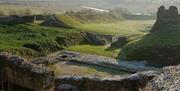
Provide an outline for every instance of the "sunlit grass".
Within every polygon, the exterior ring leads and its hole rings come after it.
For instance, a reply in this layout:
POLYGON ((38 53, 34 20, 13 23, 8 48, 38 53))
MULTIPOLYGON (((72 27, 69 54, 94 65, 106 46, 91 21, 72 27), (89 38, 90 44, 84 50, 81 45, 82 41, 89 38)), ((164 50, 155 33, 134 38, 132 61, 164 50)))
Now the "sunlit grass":
POLYGON ((113 58, 117 57, 117 56, 120 51, 120 47, 119 49, 115 49, 109 48, 106 46, 101 46, 87 45, 76 45, 78 46, 73 46, 66 48, 69 50, 79 52, 91 54, 96 55, 106 56, 109 57, 113 57, 113 58))
MULTIPOLYGON (((134 41, 131 42, 127 45, 121 50, 121 55, 119 56, 123 59, 130 60, 143 60, 149 58, 153 55, 158 53, 161 54, 161 57, 167 53, 167 52, 163 50, 173 50, 175 47, 176 51, 179 51, 180 49, 179 47, 180 43, 180 30, 179 26, 178 28, 165 28, 159 32, 155 33, 151 33, 145 36, 138 40, 134 41)), ((176 53, 175 50, 172 54, 171 51, 169 55, 176 53)), ((178 52, 177 55, 179 55, 178 52)))
POLYGON ((91 32, 93 32, 103 34, 118 35, 116 34, 120 35, 124 35, 139 34, 144 34, 144 31, 149 30, 147 29, 151 29, 148 27, 151 27, 154 21, 152 20, 148 20, 150 21, 123 21, 115 23, 101 23, 97 24, 99 23, 82 24, 81 26, 77 26, 78 29, 82 31, 91 32))

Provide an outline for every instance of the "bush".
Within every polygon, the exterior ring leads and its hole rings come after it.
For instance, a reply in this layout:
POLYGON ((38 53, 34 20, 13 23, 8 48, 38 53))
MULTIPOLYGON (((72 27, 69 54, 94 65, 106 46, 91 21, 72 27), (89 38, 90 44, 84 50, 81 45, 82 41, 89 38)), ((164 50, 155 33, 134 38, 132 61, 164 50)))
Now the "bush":
POLYGON ((1 50, 2 52, 6 52, 11 53, 11 54, 20 56, 24 58, 30 59, 35 57, 44 56, 42 54, 28 48, 9 48, 7 49, 1 50))
POLYGON ((66 36, 60 36, 56 38, 56 41, 59 45, 67 47, 68 46, 80 44, 87 42, 86 41, 81 33, 73 33, 73 34, 66 36))
POLYGON ((46 54, 51 52, 55 52, 59 50, 64 49, 58 45, 59 44, 54 41, 45 41, 47 42, 43 42, 31 43, 24 44, 24 47, 29 48, 41 53, 45 53, 46 54))

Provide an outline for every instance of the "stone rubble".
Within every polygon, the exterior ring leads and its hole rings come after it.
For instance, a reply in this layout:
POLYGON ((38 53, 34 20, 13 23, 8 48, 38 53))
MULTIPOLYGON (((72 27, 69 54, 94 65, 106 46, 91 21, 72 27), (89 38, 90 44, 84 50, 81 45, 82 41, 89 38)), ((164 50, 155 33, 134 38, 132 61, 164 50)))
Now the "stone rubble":
POLYGON ((20 69, 26 70, 36 74, 42 74, 43 75, 48 74, 52 74, 52 71, 47 67, 43 65, 39 65, 29 62, 28 61, 17 56, 13 56, 6 53, 0 53, 0 61, 2 61, 8 64, 15 66, 20 69))
MULTIPOLYGON (((113 89, 113 90, 107 90, 110 91, 147 91, 180 91, 180 65, 176 65, 178 66, 174 66, 166 67, 164 68, 159 71, 150 71, 140 72, 130 75, 118 76, 114 76, 102 78, 92 77, 79 77, 63 76, 56 78, 56 84, 71 84, 72 86, 81 87, 85 90, 82 91, 88 91, 92 90, 92 88, 89 84, 91 83, 92 87, 93 85, 92 84, 100 85, 98 84, 104 83, 102 86, 105 88, 109 89, 109 88, 113 89), (113 84, 113 86, 116 86, 116 84, 120 84, 124 83, 127 85, 125 86, 119 85, 119 87, 115 90, 113 88, 109 87, 108 87, 109 83, 113 84), (132 87, 126 88, 126 86, 133 86, 131 85, 137 86, 137 88, 132 90, 132 87), (80 83, 84 83, 84 85, 82 84, 80 83), (95 83, 92 83, 93 82, 95 83), (118 83, 119 82, 121 83, 118 83)), ((98 91, 97 89, 103 89, 100 87, 96 89, 98 91)))
POLYGON ((172 66, 163 68, 163 69, 148 83, 147 88, 148 86, 151 91, 180 91, 180 65, 176 66, 172 66))

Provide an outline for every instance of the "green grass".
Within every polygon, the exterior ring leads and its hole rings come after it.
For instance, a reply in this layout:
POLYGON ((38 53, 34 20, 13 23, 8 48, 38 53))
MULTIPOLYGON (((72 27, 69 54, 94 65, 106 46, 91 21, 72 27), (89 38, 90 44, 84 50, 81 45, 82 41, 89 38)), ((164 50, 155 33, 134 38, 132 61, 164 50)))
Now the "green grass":
MULTIPOLYGON (((63 22, 69 25, 75 27, 71 29, 58 28, 48 27, 44 27, 36 25, 28 24, 24 24, 10 25, 12 26, 6 25, 0 25, 0 50, 15 49, 22 48, 24 44, 36 44, 42 42, 41 44, 48 43, 55 43, 52 45, 56 45, 55 40, 58 37, 63 37, 72 36, 76 35, 76 33, 81 31, 86 32, 93 32, 102 34, 117 35, 133 35, 137 34, 142 35, 146 34, 147 27, 151 26, 151 25, 153 21, 124 21, 113 23, 93 23, 81 24, 80 21, 79 21, 72 17, 64 14, 65 15, 58 15, 58 18, 63 22)), ((82 45, 81 45, 77 45, 79 46, 72 46, 68 48, 67 49, 75 51, 93 54, 101 55, 111 57, 116 57, 119 51, 120 50, 108 50, 107 52, 107 48, 103 46, 82 45)), ((48 47, 47 50, 49 50, 48 47)))
POLYGON ((138 40, 134 41, 130 43, 122 49, 120 54, 120 58, 128 60, 147 60, 151 62, 153 61, 157 61, 155 63, 163 64, 164 61, 164 64, 170 64, 177 63, 179 59, 180 45, 180 32, 180 28, 165 28, 167 29, 162 29, 164 30, 156 33, 153 33, 149 34, 138 40))
POLYGON ((76 19, 71 17, 71 16, 64 14, 60 15, 55 16, 64 23, 70 26, 72 26, 72 27, 81 25, 81 23, 77 20, 76 19))
POLYGON ((97 23, 83 24, 79 26, 77 26, 77 29, 82 30, 80 31, 93 32, 102 34, 117 35, 126 35, 139 34, 143 34, 147 32, 144 32, 148 30, 151 29, 147 27, 151 27, 154 21, 150 20, 152 21, 123 21, 115 23, 99 23, 99 24, 97 23))
POLYGON ((49 50, 47 51, 51 52, 51 49, 48 49, 53 47, 51 46, 57 47, 58 45, 55 41, 56 37, 62 36, 68 36, 75 35, 73 34, 78 32, 73 29, 70 29, 54 28, 43 27, 39 26, 24 24, 19 24, 17 25, 10 26, 6 25, 0 25, 0 51, 6 51, 11 52, 7 50, 13 50, 13 54, 14 52, 15 54, 14 50, 18 49, 19 51, 19 48, 23 48, 23 45, 26 44, 36 44, 45 49, 43 50, 49 50), (41 44, 47 44, 47 43, 51 45, 46 46, 42 45, 42 47, 41 44), (37 44, 38 43, 40 44, 37 44))
POLYGON ((85 32, 93 32, 102 34, 117 35, 127 35, 142 34, 142 35, 148 32, 145 32, 150 29, 150 28, 154 22, 154 20, 141 20, 137 21, 139 20, 134 21, 132 20, 111 22, 103 22, 103 19, 102 22, 98 23, 94 22, 86 23, 79 23, 82 21, 80 20, 75 17, 69 15, 63 14, 59 15, 57 15, 58 19, 62 21, 64 23, 68 25, 76 28, 77 30, 85 32))
POLYGON ((79 52, 86 53, 95 55, 99 55, 104 56, 116 58, 118 54, 120 51, 120 49, 117 49, 109 48, 106 46, 101 46, 87 45, 79 45, 75 46, 71 46, 66 49, 69 50, 79 52))
MULTIPOLYGON (((81 31, 92 32, 103 34, 118 35, 135 35, 142 36, 148 33, 149 32, 147 32, 149 28, 147 27, 151 27, 154 21, 150 20, 152 21, 123 21, 116 23, 102 23, 98 24, 96 23, 86 24, 82 24, 76 27, 77 28, 81 31)), ((118 55, 120 51, 120 48, 118 49, 109 48, 109 50, 106 46, 102 46, 86 45, 77 45, 75 46, 71 46, 67 48, 68 50, 80 52, 85 53, 100 55, 110 57, 116 58, 118 55)), ((137 36, 134 37, 137 38, 137 36)), ((134 39, 132 38, 131 38, 132 40, 134 39)))

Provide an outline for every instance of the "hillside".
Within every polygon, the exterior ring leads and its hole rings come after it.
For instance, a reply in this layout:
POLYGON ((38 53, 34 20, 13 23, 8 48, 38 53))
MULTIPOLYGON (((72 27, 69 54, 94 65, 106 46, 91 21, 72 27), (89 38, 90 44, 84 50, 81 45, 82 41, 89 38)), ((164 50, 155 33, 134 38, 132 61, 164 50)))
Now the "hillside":
MULTIPOLYGON (((30 22, 26 23, 22 22, 18 23, 14 22, 14 23, 9 25, 9 23, 10 22, 16 20, 14 21, 19 21, 23 18, 22 17, 10 16, 1 17, 1 19, 5 19, 12 18, 12 20, 8 21, 7 20, 8 23, 5 23, 1 22, 0 27, 0 51, 3 51, 19 55, 28 58, 43 56, 47 54, 61 50, 63 48, 70 50, 78 51, 82 52, 87 53, 94 53, 98 55, 110 56, 111 57, 116 57, 119 51, 119 49, 114 51, 115 50, 107 50, 108 48, 106 46, 102 45, 101 46, 94 45, 87 43, 84 45, 78 45, 85 41, 84 40, 84 36, 85 37, 84 33, 89 32, 93 34, 92 38, 93 37, 100 36, 111 36, 117 35, 132 36, 132 39, 143 35, 146 34, 153 21, 128 21, 116 20, 117 17, 112 17, 112 15, 108 13, 104 14, 100 13, 90 14, 91 20, 87 17, 89 13, 85 16, 78 18, 74 13, 72 14, 60 14, 50 16, 50 17, 54 17, 49 21, 51 22, 48 21, 49 17, 48 15, 46 20, 45 18, 46 25, 39 24, 39 22, 30 22), (85 48, 93 49, 90 51, 86 50, 82 51, 82 49, 87 49, 85 48), (56 25, 58 22, 58 28, 56 25)), ((103 38, 97 38, 95 42, 98 41, 99 44, 104 43, 106 43, 103 38)), ((29 16, 33 19, 29 19, 34 21, 34 16, 29 16)))
POLYGON ((66 38, 74 36, 80 36, 80 34, 78 34, 78 32, 73 29, 54 28, 43 27, 39 26, 23 24, 19 24, 17 25, 10 26, 6 25, 0 25, 0 51, 4 51, 15 54, 25 57, 29 58, 41 56, 45 55, 49 53, 54 52, 61 50, 63 46, 56 38, 61 37, 66 39, 66 38))
POLYGON ((179 42, 180 35, 179 37, 180 33, 179 30, 180 28, 176 28, 178 29, 171 29, 165 32, 161 32, 154 34, 150 34, 145 36, 141 39, 130 43, 121 50, 120 57, 123 59, 135 61, 136 60, 148 60, 149 63, 155 66, 168 65, 174 65, 179 63, 178 59, 179 61, 180 41, 179 42))
POLYGON ((121 14, 116 15, 116 14, 109 12, 105 12, 93 10, 80 10, 82 11, 74 12, 67 12, 68 15, 78 20, 82 23, 108 23, 120 21, 124 20, 124 19, 121 15, 121 14))
POLYGON ((130 43, 121 50, 120 56, 122 59, 131 60, 131 61, 138 60, 140 61, 145 60, 149 63, 149 65, 157 66, 174 65, 178 64, 180 63, 179 58, 180 60, 180 40, 179 42, 180 36, 180 23, 178 19, 176 18, 179 18, 178 10, 175 6, 171 6, 169 9, 165 9, 165 7, 163 6, 161 6, 158 11, 157 16, 157 20, 149 34, 140 39, 130 43))

